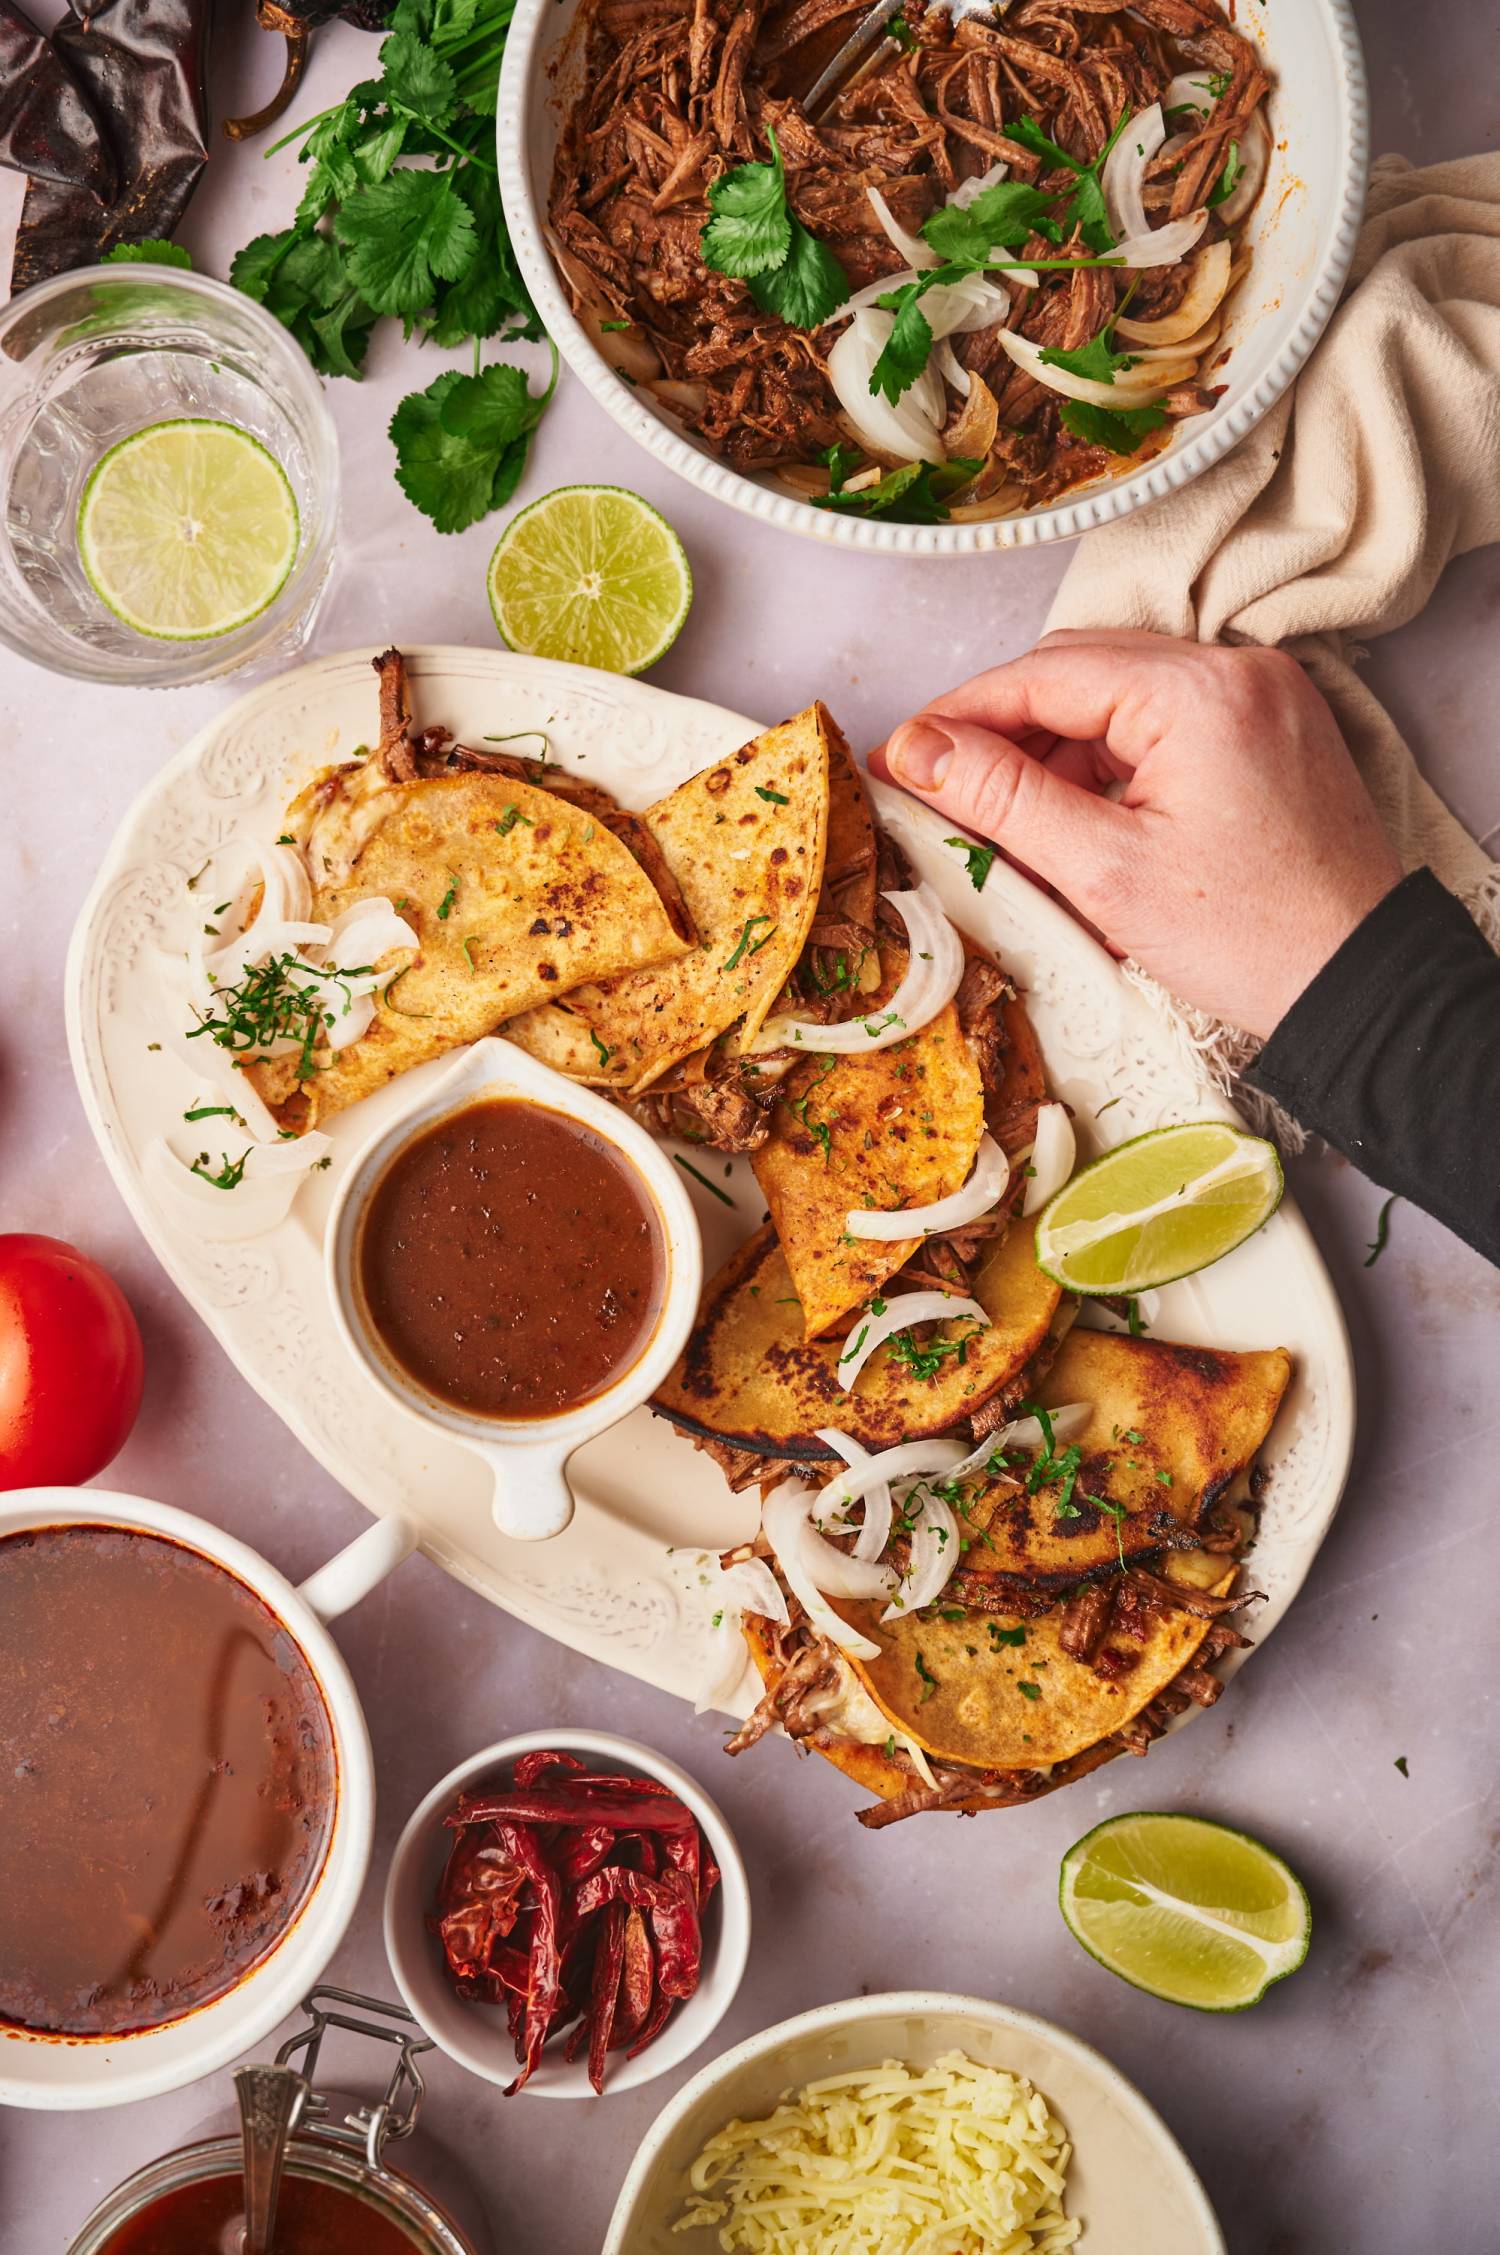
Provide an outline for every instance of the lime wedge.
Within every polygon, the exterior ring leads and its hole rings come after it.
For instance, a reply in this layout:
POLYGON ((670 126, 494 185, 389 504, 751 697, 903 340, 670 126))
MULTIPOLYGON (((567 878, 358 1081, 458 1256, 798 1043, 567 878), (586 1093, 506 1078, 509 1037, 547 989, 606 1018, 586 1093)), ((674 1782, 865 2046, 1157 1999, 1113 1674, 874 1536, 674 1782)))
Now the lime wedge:
POLYGON ((1285 1186, 1275 1147, 1225 1123, 1207 1122, 1157 1129, 1121 1145, 1075 1175, 1044 1208, 1036 1224, 1036 1258, 1042 1269, 1067 1290, 1094 1294, 1135 1293, 1198 1271, 1226 1255, 1262 1226, 1278 1208, 1285 1186))
POLYGON ((149 425, 116 444, 92 470, 80 503, 76 533, 81 562, 94 590, 113 613, 138 632, 155 638, 193 640, 222 636, 253 620, 271 604, 284 586, 298 552, 300 522, 292 489, 282 468, 259 441, 231 424, 203 419, 178 419, 149 425))
POLYGON ((674 642, 693 599, 691 574, 682 542, 660 514, 635 492, 609 486, 573 486, 554 490, 520 512, 505 529, 490 561, 487 585, 495 622, 503 641, 515 651, 593 666, 616 673, 637 674, 656 662, 674 642))
POLYGON ((1073 1936, 1106 1968, 1159 1999, 1206 2011, 1238 2011, 1258 2002, 1270 1985, 1301 1967, 1308 1950, 1311 1919, 1307 1894, 1289 1867, 1254 1837, 1198 1817, 1139 1812, 1106 1820, 1076 1843, 1062 1860, 1059 1902, 1073 1936))

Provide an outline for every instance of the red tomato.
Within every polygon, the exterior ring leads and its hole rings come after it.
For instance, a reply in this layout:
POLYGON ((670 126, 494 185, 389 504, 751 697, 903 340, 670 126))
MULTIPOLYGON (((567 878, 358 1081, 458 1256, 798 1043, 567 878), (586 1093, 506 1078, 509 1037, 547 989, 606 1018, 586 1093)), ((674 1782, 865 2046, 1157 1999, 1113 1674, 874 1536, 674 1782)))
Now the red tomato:
POLYGON ((123 1446, 135 1420, 142 1394, 144 1358, 139 1328, 122 1291, 106 1271, 69 1244, 48 1236, 0 1233, 0 1489, 83 1483, 104 1469, 123 1446))

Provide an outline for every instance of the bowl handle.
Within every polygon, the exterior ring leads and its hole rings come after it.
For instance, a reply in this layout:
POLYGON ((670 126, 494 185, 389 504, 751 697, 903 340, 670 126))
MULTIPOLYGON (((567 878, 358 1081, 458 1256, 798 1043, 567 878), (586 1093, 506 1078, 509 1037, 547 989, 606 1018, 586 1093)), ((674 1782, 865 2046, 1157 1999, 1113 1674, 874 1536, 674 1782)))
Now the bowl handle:
POLYGON ((327 1623, 353 1608, 393 1571, 417 1546, 417 1530, 413 1523, 398 1513, 379 1519, 299 1586, 299 1594, 320 1621, 327 1623))
POLYGON ((567 1459, 576 1443, 539 1441, 504 1445, 472 1444, 490 1467, 494 1478, 492 1509, 494 1522, 500 1533, 513 1540, 536 1541, 549 1539, 564 1531, 573 1517, 574 1499, 565 1471, 567 1459))

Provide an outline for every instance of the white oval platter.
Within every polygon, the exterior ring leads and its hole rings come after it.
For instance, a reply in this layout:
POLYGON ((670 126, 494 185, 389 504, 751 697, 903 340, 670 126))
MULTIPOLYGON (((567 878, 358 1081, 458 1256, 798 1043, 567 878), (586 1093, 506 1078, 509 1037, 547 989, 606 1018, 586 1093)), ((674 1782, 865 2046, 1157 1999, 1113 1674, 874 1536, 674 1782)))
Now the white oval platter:
MULTIPOLYGON (((369 650, 320 659, 240 698, 163 768, 121 825, 74 932, 65 981, 70 1054, 87 1114, 111 1173, 154 1252, 237 1366, 323 1466, 375 1514, 408 1513, 429 1556, 508 1611, 578 1651, 690 1699, 704 1676, 711 1632, 706 1556, 754 1531, 755 1499, 731 1494, 715 1466, 644 1409, 576 1454, 571 1471, 579 1509, 565 1534, 538 1546, 507 1540, 491 1523, 489 1473, 466 1449, 391 1406, 341 1344, 325 1294, 323 1225, 344 1165, 409 1089, 397 1084, 332 1122, 332 1165, 306 1185, 284 1223, 248 1241, 209 1242, 155 1198, 142 1163, 158 1137, 189 1158, 204 1132, 182 1124, 199 1084, 168 1042, 184 1007, 177 964, 207 905, 187 881, 235 834, 275 837, 284 805, 307 775, 375 739, 376 689, 369 650)), ((1000 859, 977 893, 938 816, 878 785, 879 811, 955 919, 996 952, 1024 987, 1055 1091, 1075 1108, 1084 1155, 1174 1119, 1235 1115, 1199 1081, 1166 1026, 1087 933, 1000 859)), ((1260 1643, 1296 1593, 1336 1509, 1352 1452, 1354 1400, 1349 1344, 1332 1287, 1305 1225, 1289 1199, 1264 1230, 1225 1262, 1147 1298, 1152 1331, 1192 1343, 1291 1349, 1297 1372, 1264 1460, 1271 1476, 1253 1559, 1260 1643)), ((407 652, 415 715, 472 741, 540 729, 561 766, 584 769, 629 807, 643 807, 756 732, 761 723, 629 680, 495 651, 432 645, 407 652)), ((695 1187, 710 1274, 764 1210, 748 1166, 699 1154, 732 1206, 695 1187)))

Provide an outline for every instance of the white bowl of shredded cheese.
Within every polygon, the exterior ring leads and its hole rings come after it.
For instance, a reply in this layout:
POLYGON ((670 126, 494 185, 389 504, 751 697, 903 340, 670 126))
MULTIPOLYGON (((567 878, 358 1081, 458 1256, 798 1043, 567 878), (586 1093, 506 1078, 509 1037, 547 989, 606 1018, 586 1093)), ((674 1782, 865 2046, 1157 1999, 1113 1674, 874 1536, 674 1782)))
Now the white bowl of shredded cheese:
POLYGON ((872 1996, 823 2007, 773 2027, 728 2052, 689 2082, 652 2125, 625 2182, 601 2255, 893 2255, 1061 2255, 1074 2248, 1110 2255, 1224 2255, 1224 2239, 1197 2176, 1159 2116, 1108 2061, 1076 2038, 1028 2014, 977 1998, 913 1992, 872 1996))

